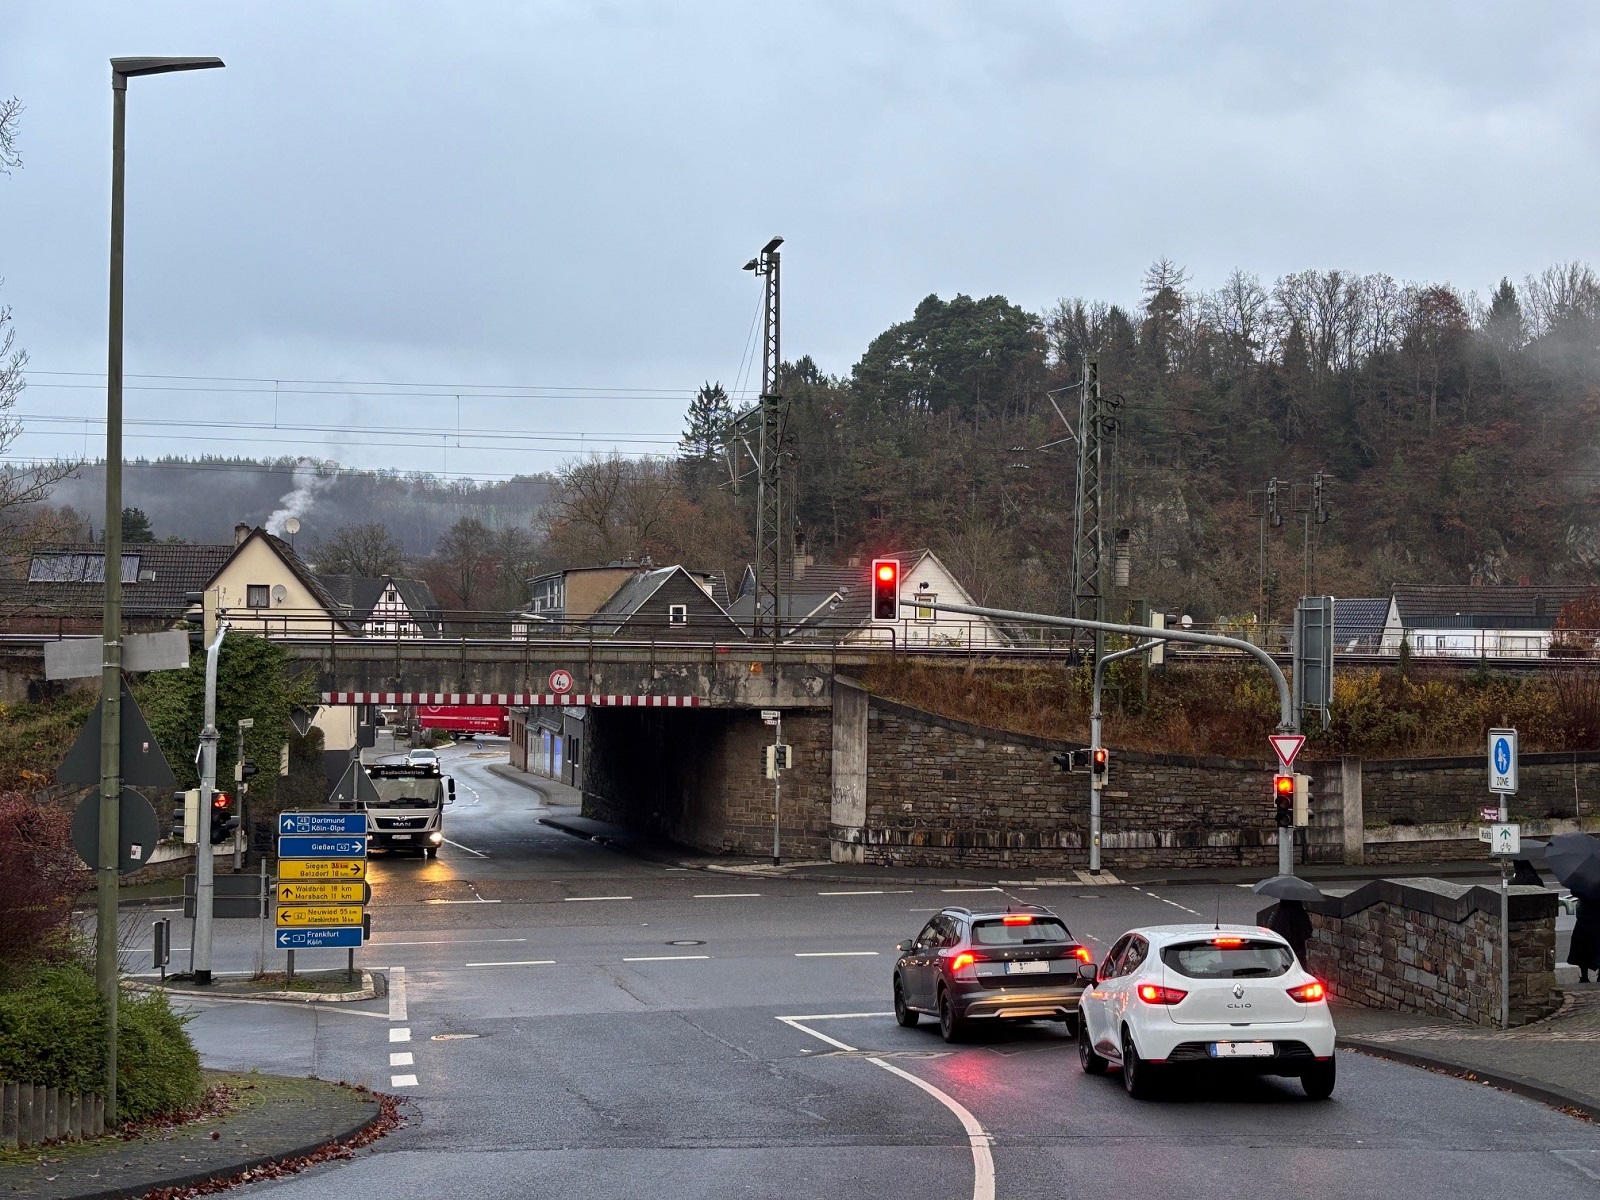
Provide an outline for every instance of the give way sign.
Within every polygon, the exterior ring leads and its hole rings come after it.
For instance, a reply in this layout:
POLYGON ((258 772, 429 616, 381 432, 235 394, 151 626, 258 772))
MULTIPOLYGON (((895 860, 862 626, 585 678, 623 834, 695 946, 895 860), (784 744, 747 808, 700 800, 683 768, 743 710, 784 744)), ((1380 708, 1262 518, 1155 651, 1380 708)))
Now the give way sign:
POLYGON ((1305 735, 1293 734, 1275 734, 1268 738, 1280 764, 1285 771, 1291 770, 1294 762, 1306 740, 1305 735))

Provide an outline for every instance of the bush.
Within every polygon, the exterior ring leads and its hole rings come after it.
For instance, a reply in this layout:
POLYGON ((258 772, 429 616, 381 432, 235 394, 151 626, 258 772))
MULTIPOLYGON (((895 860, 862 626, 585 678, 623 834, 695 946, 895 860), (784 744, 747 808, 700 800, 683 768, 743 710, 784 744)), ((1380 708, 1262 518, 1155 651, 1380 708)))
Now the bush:
POLYGON ((85 875, 70 844, 70 816, 58 808, 38 804, 17 793, 0 791, 0 862, 6 865, 0 872, 0 988, 14 973, 25 972, 30 963, 59 956, 66 949, 73 901, 85 875))
MULTIPOLYGON (((9 991, 0 991, 0 1079, 59 1087, 70 1091, 97 1092, 103 1090, 105 1017, 92 972, 80 962, 66 965, 38 967, 9 991)), ((195 1106, 203 1092, 198 1055, 183 1026, 185 1021, 171 1009, 165 994, 124 992, 119 1001, 119 1120, 142 1120, 195 1106)))

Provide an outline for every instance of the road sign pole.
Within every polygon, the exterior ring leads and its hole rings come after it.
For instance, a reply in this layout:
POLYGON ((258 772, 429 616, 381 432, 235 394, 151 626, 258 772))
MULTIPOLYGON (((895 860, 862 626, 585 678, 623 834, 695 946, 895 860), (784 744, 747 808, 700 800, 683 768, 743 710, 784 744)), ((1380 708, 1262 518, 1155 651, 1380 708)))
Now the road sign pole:
POLYGON ((212 964, 214 869, 210 829, 212 806, 215 789, 218 730, 216 726, 217 681, 220 650, 228 625, 219 621, 215 639, 207 648, 204 700, 204 725, 201 735, 201 819, 200 837, 196 847, 195 925, 193 939, 193 980, 196 985, 208 986, 212 979, 212 964))
POLYGON ((781 754, 782 736, 782 715, 780 711, 775 723, 774 760, 774 786, 775 790, 774 809, 773 848, 772 857, 774 866, 780 865, 781 789, 782 767, 777 757, 781 754))
POLYGON ((1511 861, 1502 857, 1501 864, 1500 945, 1501 973, 1501 1027, 1506 1030, 1510 1027, 1509 986, 1510 965, 1509 960, 1509 891, 1511 872, 1511 861))

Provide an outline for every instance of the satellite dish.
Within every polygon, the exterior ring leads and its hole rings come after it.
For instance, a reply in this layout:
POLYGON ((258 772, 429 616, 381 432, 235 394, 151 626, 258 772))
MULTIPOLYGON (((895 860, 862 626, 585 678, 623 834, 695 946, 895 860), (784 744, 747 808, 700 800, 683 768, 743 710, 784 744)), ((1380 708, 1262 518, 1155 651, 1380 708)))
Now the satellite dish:
POLYGON ((281 604, 285 602, 288 597, 288 591, 285 585, 281 584, 275 584, 271 590, 271 595, 272 599, 275 604, 281 604))
POLYGON ((301 530, 301 525, 297 517, 291 516, 285 520, 283 527, 284 531, 291 535, 297 534, 301 530))

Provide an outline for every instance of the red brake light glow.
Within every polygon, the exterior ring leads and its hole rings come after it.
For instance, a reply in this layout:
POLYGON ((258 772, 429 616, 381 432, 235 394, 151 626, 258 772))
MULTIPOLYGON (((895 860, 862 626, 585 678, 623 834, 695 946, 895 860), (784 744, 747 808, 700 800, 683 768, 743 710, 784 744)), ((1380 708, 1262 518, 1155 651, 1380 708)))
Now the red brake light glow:
POLYGON ((1322 981, 1314 980, 1310 983, 1294 988, 1288 989, 1288 994, 1292 999, 1304 1003, 1312 1003, 1326 999, 1326 989, 1322 981))
POLYGON ((971 952, 960 952, 951 959, 951 967, 952 973, 958 973, 964 969, 971 966, 977 961, 976 955, 971 952))
POLYGON ((1184 990, 1147 983, 1139 986, 1136 992, 1142 1001, 1155 1005, 1174 1005, 1182 1001, 1188 993, 1184 990))
POLYGON ((1239 937, 1218 937, 1211 940, 1214 946, 1229 948, 1236 948, 1244 945, 1244 939, 1239 937))
POLYGON ((1076 958, 1085 963, 1091 963, 1093 959, 1092 955, 1088 948, 1081 946, 1074 947, 1073 953, 1076 958))
POLYGON ((1007 926, 1020 925, 1027 925, 1033 923, 1033 917, 1028 914, 1007 914, 1002 917, 1002 923, 1007 926))

